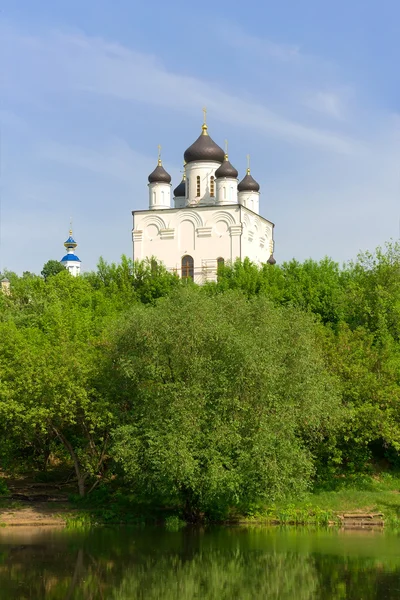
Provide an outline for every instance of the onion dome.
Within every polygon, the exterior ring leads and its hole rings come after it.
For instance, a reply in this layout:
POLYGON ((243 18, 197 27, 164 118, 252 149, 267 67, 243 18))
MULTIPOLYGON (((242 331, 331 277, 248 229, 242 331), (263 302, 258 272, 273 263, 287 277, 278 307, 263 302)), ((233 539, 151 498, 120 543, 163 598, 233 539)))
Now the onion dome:
POLYGON ((229 155, 225 154, 224 161, 220 167, 216 170, 215 175, 216 178, 232 178, 237 179, 238 175, 238 172, 232 165, 229 161, 228 156, 229 155))
POLYGON ((276 263, 276 261, 272 253, 267 261, 267 263, 271 265, 275 265, 276 263))
POLYGON ((174 197, 185 197, 186 195, 186 178, 185 174, 184 174, 182 179, 178 186, 174 189, 174 197))
POLYGON ((65 248, 72 248, 72 249, 77 247, 77 244, 75 240, 73 239, 72 234, 72 230, 70 230, 68 239, 66 240, 64 244, 65 248))
POLYGON ((159 157, 157 166, 154 170, 148 177, 149 184, 150 183, 163 183, 170 184, 171 182, 171 177, 166 171, 162 165, 162 161, 159 157))
POLYGON ((202 161, 209 161, 223 163, 225 154, 224 150, 217 145, 208 134, 207 125, 204 123, 202 127, 202 133, 192 145, 184 152, 184 159, 186 163, 202 161))
POLYGON ((241 192, 259 192, 260 188, 260 186, 254 179, 250 174, 250 170, 248 167, 246 174, 246 175, 238 185, 238 191, 241 192))

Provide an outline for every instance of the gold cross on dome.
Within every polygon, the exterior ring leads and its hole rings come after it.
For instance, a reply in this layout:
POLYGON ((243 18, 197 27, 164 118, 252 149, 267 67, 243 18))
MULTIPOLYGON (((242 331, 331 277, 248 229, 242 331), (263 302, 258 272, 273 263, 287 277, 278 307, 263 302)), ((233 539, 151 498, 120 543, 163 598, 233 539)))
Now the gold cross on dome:
POLYGON ((225 139, 225 154, 228 155, 228 141, 229 140, 225 139))
POLYGON ((206 107, 203 107, 203 122, 205 126, 207 122, 207 111, 206 107))
POLYGON ((247 169, 250 170, 250 154, 247 154, 247 169))

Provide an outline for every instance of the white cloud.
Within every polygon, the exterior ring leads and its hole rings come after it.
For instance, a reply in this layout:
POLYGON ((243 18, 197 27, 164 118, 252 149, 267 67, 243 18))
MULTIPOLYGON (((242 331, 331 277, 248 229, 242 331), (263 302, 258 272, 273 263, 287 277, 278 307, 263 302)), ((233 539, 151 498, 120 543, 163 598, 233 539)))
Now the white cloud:
MULTIPOLYGON (((199 106, 206 104, 216 118, 223 122, 241 126, 288 142, 316 146, 339 153, 351 153, 357 149, 357 142, 342 132, 305 124, 300 121, 288 118, 253 98, 242 96, 195 77, 184 76, 167 70, 155 57, 134 51, 115 43, 111 43, 99 38, 92 38, 82 35, 69 35, 53 32, 42 38, 33 41, 31 37, 24 37, 17 32, 8 30, 7 40, 17 55, 23 52, 28 61, 26 68, 32 79, 33 95, 44 90, 60 93, 64 90, 85 92, 164 107, 188 113, 199 110, 199 106)), ((8 89, 12 88, 13 69, 9 68, 8 89)), ((14 92, 18 92, 18 84, 14 92)))
POLYGON ((319 91, 314 94, 308 96, 305 100, 305 105, 317 111, 334 118, 341 119, 344 117, 345 109, 343 103, 343 98, 338 93, 325 91, 319 91))

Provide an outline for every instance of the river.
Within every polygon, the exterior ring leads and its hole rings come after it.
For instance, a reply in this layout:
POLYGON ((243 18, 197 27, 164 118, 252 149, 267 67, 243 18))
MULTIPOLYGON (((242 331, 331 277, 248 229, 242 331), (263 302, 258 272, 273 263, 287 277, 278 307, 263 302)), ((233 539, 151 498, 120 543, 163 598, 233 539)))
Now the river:
POLYGON ((0 600, 11 600, 145 600, 250 600, 265 599, 288 600, 344 600, 400 599, 400 538, 396 533, 362 531, 312 530, 290 528, 238 527, 187 528, 175 533, 160 529, 139 529, 102 527, 87 531, 10 528, 0 529, 0 600))

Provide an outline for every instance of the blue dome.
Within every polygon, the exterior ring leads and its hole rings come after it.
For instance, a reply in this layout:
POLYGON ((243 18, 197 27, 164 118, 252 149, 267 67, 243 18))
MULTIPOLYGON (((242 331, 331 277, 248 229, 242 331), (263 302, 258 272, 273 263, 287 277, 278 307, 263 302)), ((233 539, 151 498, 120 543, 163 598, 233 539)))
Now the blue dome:
POLYGON ((60 262, 73 261, 81 262, 80 260, 76 255, 72 254, 66 254, 61 260, 60 262))
POLYGON ((68 248, 75 248, 77 245, 76 241, 73 238, 71 234, 64 244, 65 247, 68 248))

